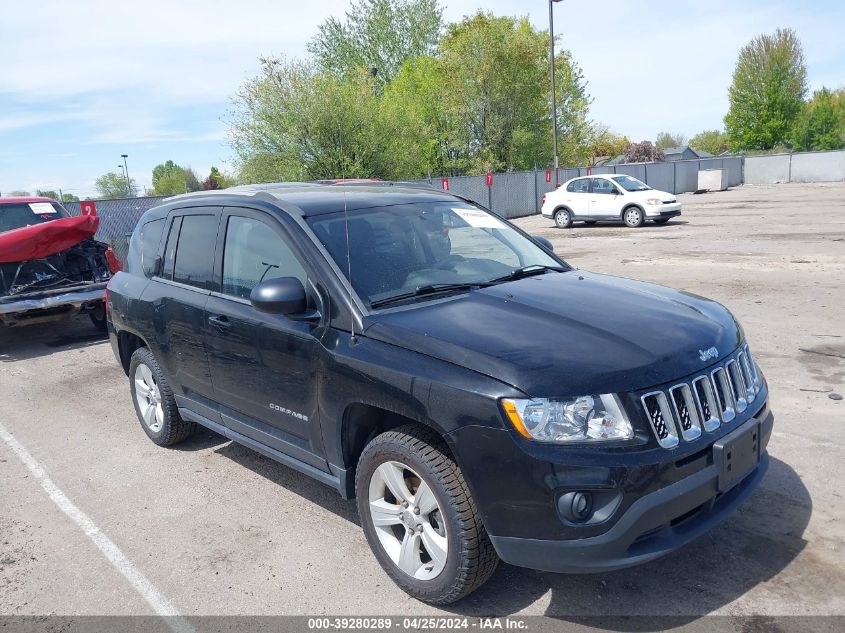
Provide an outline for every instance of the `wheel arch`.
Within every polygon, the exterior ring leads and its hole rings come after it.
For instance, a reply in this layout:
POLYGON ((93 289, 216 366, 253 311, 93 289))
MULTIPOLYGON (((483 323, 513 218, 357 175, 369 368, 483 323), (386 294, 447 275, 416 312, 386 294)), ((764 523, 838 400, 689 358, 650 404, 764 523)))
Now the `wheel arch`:
POLYGON ((440 426, 430 420, 403 412, 396 411, 384 406, 363 402, 354 402, 347 405, 341 417, 340 444, 343 466, 347 471, 347 491, 350 499, 355 497, 354 485, 355 475, 360 456, 367 444, 375 437, 387 431, 410 424, 430 429, 440 436, 453 454, 449 436, 440 426))
POLYGON ((128 376, 131 358, 133 353, 140 348, 145 348, 149 349, 149 345, 138 335, 125 330, 120 330, 116 333, 117 339, 118 353, 120 362, 125 374, 128 376))

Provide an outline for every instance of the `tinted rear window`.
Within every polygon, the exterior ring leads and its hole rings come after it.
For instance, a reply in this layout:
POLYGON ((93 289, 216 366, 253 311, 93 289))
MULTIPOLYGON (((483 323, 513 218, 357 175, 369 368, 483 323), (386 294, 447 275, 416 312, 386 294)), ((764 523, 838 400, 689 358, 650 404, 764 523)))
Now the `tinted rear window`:
POLYGON ((212 289, 213 277, 213 260, 217 235, 218 217, 211 215, 189 215, 183 217, 176 250, 172 280, 205 289, 212 289))
POLYGON ((21 228, 29 225, 38 224, 56 219, 69 217, 65 209, 56 203, 42 202, 32 203, 0 204, 0 232, 21 228))

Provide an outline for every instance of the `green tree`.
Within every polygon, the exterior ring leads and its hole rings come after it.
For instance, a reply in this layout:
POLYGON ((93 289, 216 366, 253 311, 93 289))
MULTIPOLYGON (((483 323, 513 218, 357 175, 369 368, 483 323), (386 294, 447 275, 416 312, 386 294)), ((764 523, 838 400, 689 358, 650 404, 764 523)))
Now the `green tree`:
POLYGON ((362 68, 375 69, 379 81, 385 84, 390 82, 400 70, 406 60, 435 53, 442 29, 442 8, 437 0, 354 0, 343 21, 331 17, 320 25, 317 33, 308 45, 308 49, 322 69, 341 74, 356 72, 362 68))
POLYGON ((714 155, 718 155, 724 153, 727 149, 727 140, 725 135, 722 131, 716 130, 705 130, 692 137, 689 142, 689 146, 695 150, 704 151, 714 155))
POLYGON ((461 162, 458 150, 454 149, 456 138, 451 132, 450 122, 443 104, 442 93, 443 78, 441 63, 432 57, 421 57, 407 62, 396 77, 385 89, 383 99, 383 112, 390 125, 398 133, 390 139, 389 150, 397 171, 404 178, 419 178, 435 174, 451 174, 464 173, 467 161, 461 162))
POLYGON ((209 175, 201 184, 202 190, 213 190, 224 189, 232 186, 231 179, 222 173, 220 171, 216 166, 212 166, 209 175))
POLYGON ((628 137, 619 135, 611 131, 605 126, 601 124, 597 124, 593 126, 591 139, 589 147, 589 151, 591 159, 596 159, 602 157, 614 157, 623 153, 625 149, 631 142, 628 137))
POLYGON ((686 136, 680 133, 660 132, 657 136, 655 142, 656 146, 662 149, 672 148, 684 146, 687 142, 686 136))
MULTIPOLYGON (((549 105, 551 94, 547 60, 548 32, 535 30, 527 18, 496 17, 488 13, 479 12, 459 23, 449 25, 440 47, 441 93, 447 117, 451 126, 452 149, 457 149, 468 159, 471 171, 522 169, 551 164, 552 156, 549 105)), ((590 102, 581 71, 564 49, 556 55, 556 81, 558 112, 559 155, 562 165, 583 161, 589 153, 590 128, 586 117, 590 102)))
POLYGON ((787 142, 803 107, 803 100, 807 90, 806 67, 802 46, 795 32, 790 29, 779 29, 772 35, 763 34, 755 38, 740 51, 729 92, 730 107, 725 119, 725 124, 729 149, 737 151, 756 149, 766 150, 787 142))
POLYGON ((262 59, 262 73, 244 85, 236 97, 234 110, 230 114, 232 144, 239 161, 241 182, 356 177, 394 178, 399 175, 388 150, 396 132, 383 112, 381 96, 375 79, 364 70, 342 76, 320 70, 312 63, 273 58, 262 59))
POLYGON ((122 173, 114 172, 110 172, 98 178, 95 182, 95 187, 102 199, 132 197, 137 196, 137 186, 134 179, 129 179, 129 191, 127 191, 127 185, 125 177, 122 173))
POLYGON ((825 87, 814 93, 812 98, 804 107, 796 122, 793 134, 794 148, 801 150, 832 150, 845 148, 845 88, 833 92, 825 87))
POLYGON ((152 172, 153 195, 172 195, 201 190, 201 185, 195 173, 189 168, 183 168, 170 159, 164 163, 157 165, 152 172))
POLYGON ((37 190, 36 195, 40 197, 47 197, 58 201, 65 202, 75 202, 79 201, 79 197, 68 193, 64 193, 60 194, 54 190, 37 190))

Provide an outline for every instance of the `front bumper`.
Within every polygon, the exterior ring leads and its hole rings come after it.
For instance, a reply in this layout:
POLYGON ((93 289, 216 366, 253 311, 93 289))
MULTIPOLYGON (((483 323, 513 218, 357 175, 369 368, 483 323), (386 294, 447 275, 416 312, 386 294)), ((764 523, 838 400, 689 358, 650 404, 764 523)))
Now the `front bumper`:
POLYGON ((645 214, 647 218, 652 219, 668 218, 681 215, 682 206, 681 203, 675 203, 671 204, 664 204, 659 206, 653 205, 645 205, 645 214))
POLYGON ((29 312, 38 311, 47 311, 65 307, 78 309, 87 304, 105 300, 107 282, 100 282, 86 285, 41 292, 28 293, 24 295, 0 298, 0 317, 7 315, 22 315, 29 312))
POLYGON ((618 522, 607 532, 598 536, 576 540, 560 541, 491 536, 491 540, 501 559, 510 564, 545 571, 569 573, 605 572, 642 564, 674 551, 709 530, 728 516, 749 496, 765 475, 769 461, 768 454, 763 452, 759 465, 743 480, 724 494, 718 495, 716 485, 718 474, 714 465, 692 476, 643 497, 632 504, 618 522))
POLYGON ((768 391, 765 383, 753 405, 730 422, 670 450, 658 447, 652 437, 644 436, 642 444, 629 447, 564 448, 523 441, 513 432, 476 427, 463 427, 452 433, 452 446, 492 541, 502 560, 515 565, 556 572, 592 572, 613 570, 643 563, 677 549, 724 519, 753 491, 765 473, 768 462, 765 452, 775 420, 767 401, 768 391), (730 488, 723 483, 720 494, 720 461, 715 448, 753 420, 758 420, 760 460, 755 469, 730 488), (575 524, 562 516, 558 500, 573 491, 588 491, 593 497, 593 518, 575 524))

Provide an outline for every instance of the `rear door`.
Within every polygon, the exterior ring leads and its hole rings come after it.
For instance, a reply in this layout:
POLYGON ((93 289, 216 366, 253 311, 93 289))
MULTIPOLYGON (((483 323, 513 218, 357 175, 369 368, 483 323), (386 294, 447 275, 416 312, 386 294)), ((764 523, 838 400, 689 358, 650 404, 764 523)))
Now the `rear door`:
POLYGON ((147 287, 144 293, 144 301, 152 305, 152 317, 158 349, 156 357, 170 379, 180 406, 186 406, 185 397, 199 406, 188 406, 205 416, 215 418, 207 407, 214 403, 211 376, 204 341, 207 324, 205 309, 211 291, 216 289, 214 278, 214 258, 221 207, 202 207, 176 210, 170 215, 163 262, 159 273, 147 287))
POLYGON ((575 216, 586 216, 589 212, 589 178, 579 178, 572 181, 567 185, 565 197, 567 204, 575 216))
POLYGON ((618 207, 619 205, 619 197, 617 188, 609 179, 603 178, 592 178, 590 183, 589 208, 589 216, 598 219, 603 219, 618 218, 621 211, 618 207))
POLYGON ((317 373, 325 352, 318 339, 321 330, 319 323, 293 320, 286 316, 259 312, 249 302, 250 291, 262 280, 277 277, 294 277, 300 280, 309 295, 309 307, 324 310, 318 294, 310 286, 305 264, 286 228, 279 220, 261 211, 242 208, 225 208, 218 247, 217 268, 222 283, 220 291, 212 292, 207 305, 206 340, 215 396, 225 425, 237 432, 316 467, 328 470, 327 462, 320 456, 323 451, 317 409, 317 373))

